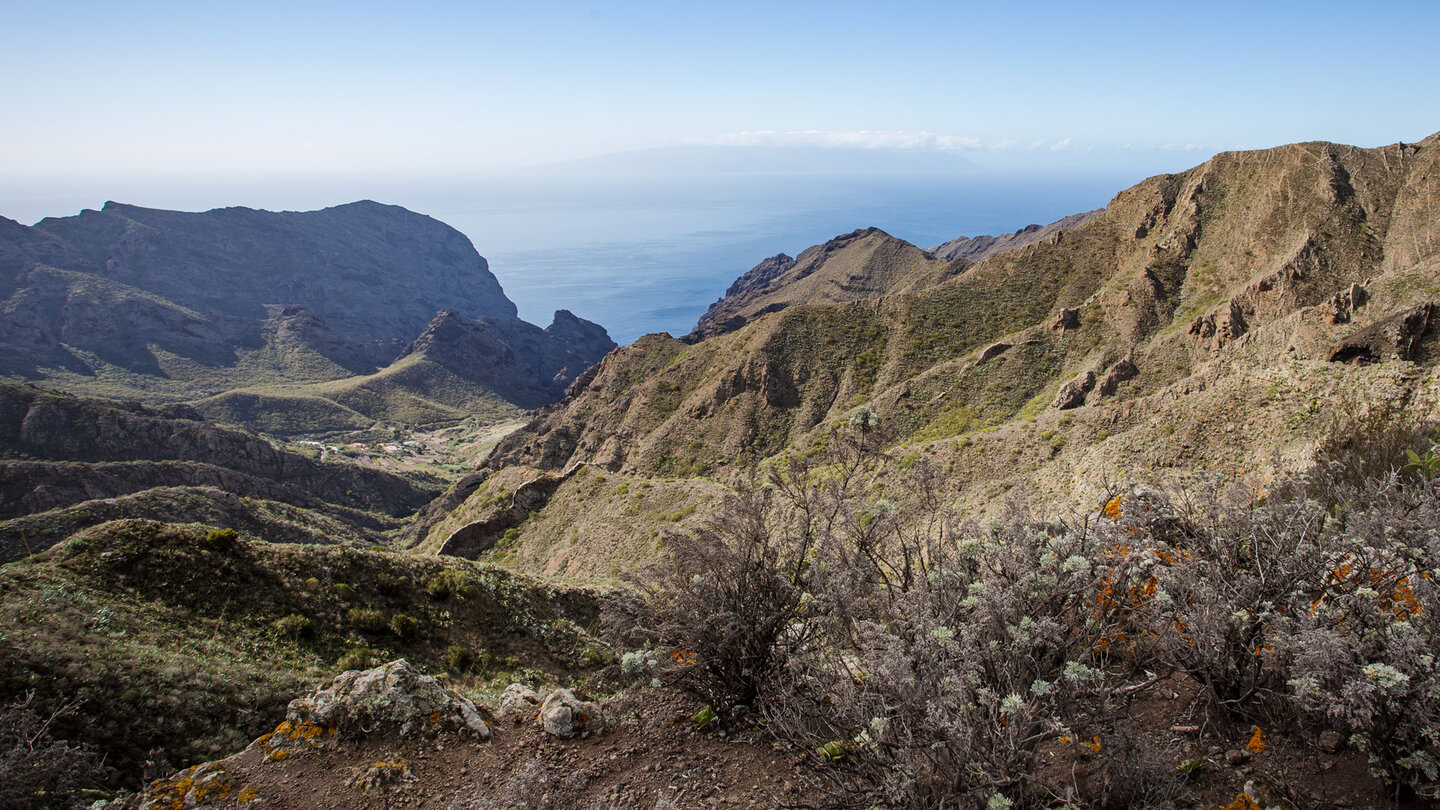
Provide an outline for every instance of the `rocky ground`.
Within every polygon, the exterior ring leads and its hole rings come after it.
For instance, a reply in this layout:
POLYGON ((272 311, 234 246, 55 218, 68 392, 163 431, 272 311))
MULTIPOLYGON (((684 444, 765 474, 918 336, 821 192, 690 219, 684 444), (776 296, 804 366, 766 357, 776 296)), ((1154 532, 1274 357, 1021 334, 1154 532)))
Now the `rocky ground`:
POLYGON ((700 709, 678 693, 656 691, 638 699, 611 700, 602 710, 560 689, 541 705, 519 696, 529 691, 514 687, 491 712, 455 695, 401 660, 362 674, 353 671, 310 698, 293 702, 288 720, 239 754, 155 780, 143 792, 105 805, 110 810, 131 810, 248 805, 276 808, 514 808, 780 807, 806 805, 807 764, 751 735, 696 731, 692 717, 700 709))
MULTIPOLYGON (((246 805, 275 808, 430 808, 452 810, 515 808, 762 808, 843 806, 844 764, 773 743, 762 730, 697 729, 695 718, 702 707, 678 690, 652 688, 628 692, 599 706, 559 689, 545 699, 516 684, 492 707, 477 707, 401 660, 364 672, 350 671, 308 698, 292 702, 287 720, 239 754, 155 780, 143 792, 99 806, 109 810, 149 810, 246 805)), ((1058 739, 1042 747, 1035 780, 1056 806, 1256 808, 1345 808, 1395 806, 1380 783, 1368 775, 1364 759, 1335 735, 1307 742, 1253 728, 1219 729, 1192 718, 1194 690, 1181 678, 1156 678, 1139 685, 1113 716, 1095 718, 1091 740, 1058 739)))

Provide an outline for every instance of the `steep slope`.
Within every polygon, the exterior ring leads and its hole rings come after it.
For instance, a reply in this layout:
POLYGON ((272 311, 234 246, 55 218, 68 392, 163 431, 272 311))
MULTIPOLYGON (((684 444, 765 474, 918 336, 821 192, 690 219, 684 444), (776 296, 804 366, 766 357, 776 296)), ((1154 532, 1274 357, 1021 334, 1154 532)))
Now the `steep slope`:
MULTIPOLYGON (((454 310, 443 310, 395 361, 375 372, 310 383, 278 383, 241 387, 193 403, 198 411, 215 420, 285 435, 364 429, 378 420, 414 425, 457 421, 465 418, 508 419, 561 398, 571 381, 615 347, 603 328, 563 310, 556 311, 553 323, 545 330, 521 320, 467 319, 454 310)), ((285 363, 315 367, 321 362, 303 349, 286 354, 285 363)))
POLYGON ((1107 480, 1166 477, 1202 467, 1228 475, 1301 466, 1315 449, 1321 425, 1388 402, 1404 405, 1433 389, 1438 362, 1433 316, 1440 297, 1435 239, 1438 137, 1370 150, 1318 142, 1222 155, 1185 173, 1155 177, 1122 192, 1090 222, 971 265, 949 279, 943 272, 868 300, 836 304, 828 291, 807 300, 802 282, 780 289, 786 306, 725 332, 711 316, 693 345, 655 335, 613 353, 575 384, 570 399, 544 410, 498 448, 489 465, 561 470, 585 461, 626 476, 718 475, 798 445, 864 404, 877 412, 891 443, 912 444, 948 469, 957 502, 974 513, 993 513, 1006 491, 1022 485, 1061 506, 1087 505, 1107 480))
POLYGON ((312 212, 273 212, 231 207, 198 213, 156 210, 109 202, 100 211, 88 210, 74 217, 42 219, 33 229, 65 245, 72 269, 138 288, 207 315, 264 320, 266 304, 299 305, 313 309, 339 332, 355 342, 407 339, 420 331, 440 307, 448 305, 474 315, 514 319, 516 312, 485 263, 462 234, 436 220, 398 207, 363 201, 312 212))

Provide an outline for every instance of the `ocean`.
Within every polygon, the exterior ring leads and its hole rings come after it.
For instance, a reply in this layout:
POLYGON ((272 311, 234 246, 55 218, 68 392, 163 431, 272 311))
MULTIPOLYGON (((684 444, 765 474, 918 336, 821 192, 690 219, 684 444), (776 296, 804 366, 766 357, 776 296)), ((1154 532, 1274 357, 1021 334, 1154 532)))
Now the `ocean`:
POLYGON ((525 319, 545 326, 555 309, 564 308, 605 326, 622 345, 653 331, 682 336, 735 279, 763 259, 781 252, 794 256, 806 248, 860 228, 875 227, 925 248, 959 237, 1001 233, 1104 206, 1116 192, 1139 179, 1100 175, 944 178, 908 177, 743 176, 692 184, 652 181, 632 185, 598 184, 593 186, 497 185, 465 199, 436 197, 425 211, 469 236, 525 319))

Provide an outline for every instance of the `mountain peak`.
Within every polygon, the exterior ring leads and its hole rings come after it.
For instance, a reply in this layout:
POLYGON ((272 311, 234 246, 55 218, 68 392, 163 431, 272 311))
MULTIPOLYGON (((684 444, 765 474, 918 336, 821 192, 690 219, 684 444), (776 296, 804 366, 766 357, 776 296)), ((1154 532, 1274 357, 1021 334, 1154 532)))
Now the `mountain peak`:
POLYGON ((782 253, 764 260, 740 277, 727 290, 725 296, 710 307, 686 339, 692 342, 735 330, 764 315, 797 304, 845 303, 891 293, 919 284, 942 279, 951 274, 950 262, 940 260, 876 227, 868 227, 837 236, 822 244, 807 249, 794 258, 782 253))

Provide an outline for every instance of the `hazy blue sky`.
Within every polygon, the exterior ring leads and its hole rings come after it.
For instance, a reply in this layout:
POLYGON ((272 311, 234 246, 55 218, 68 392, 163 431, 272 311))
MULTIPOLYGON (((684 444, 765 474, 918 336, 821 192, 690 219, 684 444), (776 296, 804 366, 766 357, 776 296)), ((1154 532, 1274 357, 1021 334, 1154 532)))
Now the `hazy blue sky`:
POLYGON ((692 143, 846 144, 965 150, 977 157, 1030 152, 1084 162, 1087 150, 1191 149, 1199 159, 1223 149, 1323 138, 1368 146, 1424 136, 1440 128, 1440 2, 1010 2, 1006 3, 822 2, 359 2, 0 2, 0 183, 105 177, 406 176, 483 172, 617 151, 692 143))

